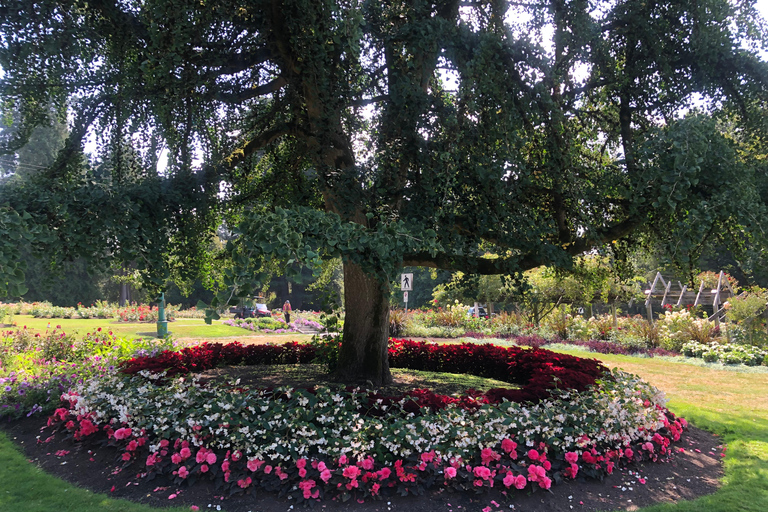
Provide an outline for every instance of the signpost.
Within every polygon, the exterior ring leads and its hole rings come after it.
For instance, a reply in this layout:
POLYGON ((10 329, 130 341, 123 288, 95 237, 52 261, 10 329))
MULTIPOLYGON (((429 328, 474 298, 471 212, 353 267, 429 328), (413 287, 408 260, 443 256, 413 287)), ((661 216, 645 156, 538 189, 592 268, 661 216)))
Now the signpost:
POLYGON ((168 335, 168 324, 165 313, 165 304, 164 293, 161 293, 160 297, 158 297, 158 310, 157 333, 157 338, 163 338, 168 335))
POLYGON ((403 298, 405 305, 405 311, 407 314, 408 306, 408 292, 413 290, 413 273, 402 273, 401 276, 401 291, 403 291, 403 298))

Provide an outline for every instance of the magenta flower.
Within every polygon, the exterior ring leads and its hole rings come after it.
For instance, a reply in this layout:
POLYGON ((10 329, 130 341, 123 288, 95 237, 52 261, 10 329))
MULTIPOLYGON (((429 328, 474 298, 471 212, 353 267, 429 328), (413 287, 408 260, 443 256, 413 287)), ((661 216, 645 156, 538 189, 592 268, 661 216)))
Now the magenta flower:
POLYGON ((356 466, 349 466, 344 469, 342 473, 345 478, 354 479, 356 479, 360 474, 360 469, 356 466))

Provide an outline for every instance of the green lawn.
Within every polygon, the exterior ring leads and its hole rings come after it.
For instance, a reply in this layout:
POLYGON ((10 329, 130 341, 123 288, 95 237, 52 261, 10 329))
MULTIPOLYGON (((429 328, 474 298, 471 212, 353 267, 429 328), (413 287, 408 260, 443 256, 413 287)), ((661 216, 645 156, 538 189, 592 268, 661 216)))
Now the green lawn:
MULTIPOLYGON (((667 392, 670 409, 700 427, 720 435, 728 445, 723 486, 716 494, 692 502, 643 508, 643 512, 721 512, 744 511, 765 512, 768 508, 768 373, 742 373, 709 368, 662 360, 598 354, 587 354, 580 350, 562 350, 580 356, 597 357, 611 367, 616 366, 639 375, 667 392)), ((111 499, 74 488, 69 484, 40 472, 37 468, 26 462, 5 435, 0 436, 0 510, 29 511, 140 511, 159 510, 111 499)), ((162 510, 189 510, 187 508, 162 510)))
MULTIPOLYGON (((16 315, 13 320, 19 328, 26 327, 33 330, 43 332, 47 329, 53 329, 60 325, 63 331, 69 333, 77 331, 81 334, 92 332, 99 328, 105 331, 112 331, 115 335, 127 338, 149 337, 156 335, 156 323, 122 323, 112 319, 88 319, 34 318, 29 315, 16 315)), ((220 321, 215 321, 210 325, 206 325, 203 319, 181 318, 168 324, 169 332, 176 338, 225 338, 254 336, 259 334, 242 328, 225 325, 220 321)), ((290 336, 291 340, 302 341, 310 336, 292 335, 268 335, 274 336, 277 343, 288 341, 285 336, 290 336)))

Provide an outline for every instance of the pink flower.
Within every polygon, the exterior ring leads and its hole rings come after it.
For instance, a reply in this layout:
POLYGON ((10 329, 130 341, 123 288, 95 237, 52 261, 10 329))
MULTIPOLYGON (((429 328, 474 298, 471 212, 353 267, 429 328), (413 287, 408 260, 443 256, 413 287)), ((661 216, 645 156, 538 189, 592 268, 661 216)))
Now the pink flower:
POLYGON ((514 450, 516 450, 518 444, 510 439, 504 439, 501 444, 501 449, 507 453, 508 453, 514 450))
POLYGON ((133 441, 130 441, 126 448, 127 450, 131 451, 135 451, 138 447, 139 446, 137 441, 135 440, 131 440, 133 441))
POLYGON ((548 471, 551 469, 551 465, 550 461, 546 460, 544 460, 544 461, 542 464, 543 468, 547 471, 548 471))
POLYGON ((545 469, 543 467, 535 465, 530 465, 528 468, 528 474, 529 472, 528 480, 535 482, 540 480, 545 477, 546 473, 545 469))
POLYGON ((182 461, 181 455, 179 453, 175 453, 171 456, 171 460, 173 464, 180 464, 182 461))
POLYGON ((239 480, 237 481, 238 486, 244 489, 250 485, 252 481, 250 477, 247 477, 247 478, 239 480))
POLYGON ((131 436, 132 432, 132 428, 121 428, 114 432, 114 434, 115 438, 119 440, 125 439, 131 436))
POLYGON ((230 471, 230 464, 228 460, 225 460, 221 465, 221 467, 222 471, 226 472, 230 471))
POLYGON ((305 458, 301 458, 297 460, 296 463, 297 468, 302 469, 306 467, 307 463, 307 459, 305 458))
POLYGON ((534 460, 538 460, 539 456, 539 455, 538 451, 532 449, 527 452, 527 456, 531 459, 534 460))
POLYGON ((180 451, 180 454, 183 459, 186 459, 190 457, 191 456, 191 452, 189 448, 187 446, 180 451))
POLYGON ((322 471, 326 470, 326 465, 324 462, 320 461, 317 465, 317 467, 318 471, 322 472, 322 471))
POLYGON ((453 478, 456 476, 457 472, 455 468, 448 466, 444 471, 446 478, 453 478))
POLYGON ((153 453, 152 453, 147 457, 146 464, 148 466, 153 466, 157 461, 157 454, 153 453))
POLYGON ((473 472, 475 476, 484 479, 482 480, 487 480, 491 476, 491 472, 487 467, 483 466, 478 466, 474 468, 473 472))
POLYGON ((491 510, 492 510, 490 506, 488 506, 484 508, 483 507, 482 512, 491 512, 491 510))
POLYGON ((551 485, 551 479, 547 477, 542 477, 539 482, 539 486, 544 489, 550 489, 551 485))
POLYGON ((482 464, 487 465, 493 461, 497 461, 501 459, 501 455, 495 452, 491 448, 486 448, 481 451, 481 456, 482 464))
POLYGON ((434 450, 430 450, 432 451, 426 452, 421 454, 421 461, 427 463, 431 462, 435 459, 435 454, 434 450))
POLYGON ((122 454, 122 460, 125 461, 129 461, 131 458, 131 456, 129 452, 126 452, 122 454))
POLYGON ((186 477, 190 474, 189 473, 187 469, 186 466, 181 466, 178 471, 178 476, 183 479, 188 478, 186 477))
POLYGON ((208 465, 204 464, 200 467, 201 474, 202 473, 206 473, 209 469, 208 465))
POLYGON ((193 506, 190 506, 190 510, 194 512, 198 511, 201 509, 197 506, 195 505, 191 505, 193 506))
POLYGON ((348 459, 346 455, 342 454, 340 458, 339 459, 339 465, 345 465, 348 463, 348 459))
POLYGON ((348 467, 344 469, 342 473, 345 478, 353 479, 357 478, 360 474, 360 469, 356 466, 348 466, 348 467))
POLYGON ((322 481, 326 483, 330 480, 332 475, 330 470, 326 469, 322 470, 320 474, 320 477, 322 481))
POLYGON ((203 462, 206 461, 206 450, 203 446, 197 453, 196 456, 196 461, 198 464, 203 462))
POLYGON ((379 494, 380 484, 376 483, 375 482, 372 486, 371 491, 372 495, 374 495, 374 496, 379 494))
POLYGON ((266 474, 270 474, 272 472, 273 468, 274 467, 270 465, 266 465, 268 466, 265 466, 264 471, 266 474))
POLYGON ((264 462, 258 459, 249 459, 246 465, 248 470, 255 472, 264 464, 264 462))
POLYGON ((514 483, 515 489, 516 487, 519 491, 520 490, 524 489, 527 484, 527 481, 524 475, 518 475, 514 483))
POLYGON ((573 464, 578 462, 578 460, 579 456, 577 452, 566 452, 565 455, 565 459, 568 463, 573 464))
POLYGON ((298 485, 299 488, 303 490, 307 490, 313 488, 316 484, 314 480, 307 480, 300 482, 298 485))
POLYGON ((205 459, 208 464, 211 465, 215 464, 217 460, 217 456, 214 452, 210 451, 211 452, 208 452, 205 459))
POLYGON ((632 459, 634 454, 634 453, 630 448, 626 448, 624 452, 625 457, 632 459))
POLYGON ((305 478, 307 474, 307 470, 304 468, 300 468, 298 472, 300 478, 305 478))
MULTIPOLYGON (((384 467, 376 473, 378 474, 380 480, 384 480, 388 478, 391 474, 391 470, 388 468, 384 467)), ((455 471, 454 469, 454 473, 455 475, 455 471)))

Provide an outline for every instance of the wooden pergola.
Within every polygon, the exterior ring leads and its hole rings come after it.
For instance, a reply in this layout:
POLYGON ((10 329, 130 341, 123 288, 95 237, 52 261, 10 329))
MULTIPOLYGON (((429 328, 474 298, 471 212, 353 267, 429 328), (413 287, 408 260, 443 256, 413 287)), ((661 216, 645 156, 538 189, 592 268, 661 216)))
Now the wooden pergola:
POLYGON ((649 289, 645 291, 647 297, 645 302, 649 322, 653 323, 653 300, 659 300, 662 308, 669 303, 678 306, 692 304, 693 306, 704 305, 712 305, 714 313, 708 320, 714 320, 718 326, 725 311, 723 304, 736 295, 722 270, 718 278, 717 288, 709 290, 705 289, 703 280, 700 285, 698 291, 690 290, 679 281, 665 280, 659 271, 649 289))

